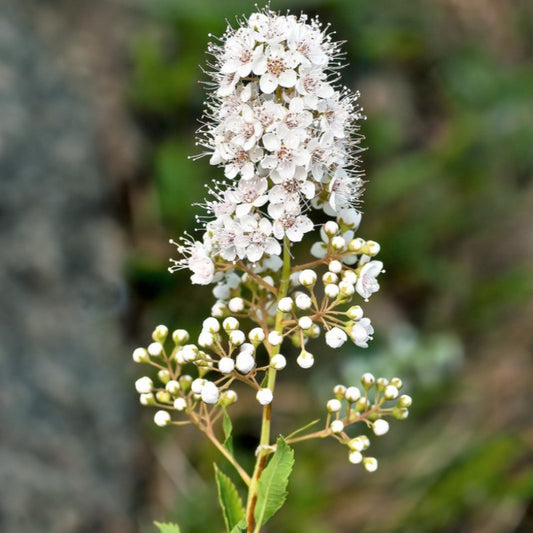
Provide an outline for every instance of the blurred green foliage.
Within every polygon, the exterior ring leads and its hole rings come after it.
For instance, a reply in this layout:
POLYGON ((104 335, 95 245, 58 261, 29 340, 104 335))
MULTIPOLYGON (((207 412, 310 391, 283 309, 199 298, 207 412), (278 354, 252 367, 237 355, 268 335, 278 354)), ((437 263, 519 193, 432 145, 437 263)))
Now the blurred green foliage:
MULTIPOLYGON (((272 8, 317 14, 335 30, 337 39, 344 40, 349 67, 343 71, 343 83, 362 92, 361 102, 369 118, 361 127, 369 150, 363 154, 368 177, 361 236, 379 241, 387 271, 379 298, 389 298, 401 319, 378 326, 377 343, 365 353, 347 354, 348 364, 324 363, 312 393, 324 398, 324 384, 351 379, 369 369, 389 377, 397 373, 405 377, 416 400, 413 419, 376 447, 384 470, 371 479, 347 465, 344 448, 306 444, 297 453, 288 506, 273 521, 272 530, 280 533, 381 532, 493 532, 530 531, 526 506, 533 498, 533 474, 523 430, 511 431, 520 415, 511 413, 506 417, 471 407, 488 402, 483 379, 473 368, 485 353, 474 349, 496 331, 505 334, 505 327, 533 298, 533 280, 525 243, 531 240, 533 218, 527 215, 533 188, 533 10, 531 2, 483 0, 469 2, 409 0, 316 0, 272 2, 272 8), (461 434, 462 446, 452 454, 439 434, 443 426, 445 435, 461 434), (375 505, 390 506, 390 512, 378 517, 375 505), (468 390, 463 404, 453 395, 468 390), (494 520, 494 508, 502 514, 494 520)), ((223 34, 227 20, 253 9, 253 3, 238 0, 154 1, 146 3, 147 27, 132 43, 133 69, 129 101, 153 146, 150 165, 153 178, 146 192, 151 208, 139 231, 175 236, 194 229, 195 202, 202 201, 205 182, 222 175, 204 159, 194 163, 186 157, 202 151, 193 144, 205 91, 198 81, 207 79, 198 66, 204 64, 208 33, 223 34)), ((169 277, 166 272, 168 249, 157 259, 146 260, 141 251, 130 260, 130 277, 148 325, 160 322, 197 328, 210 303, 209 291, 192 289, 185 273, 169 277)), ((175 517, 186 533, 212 531, 212 519, 221 524, 213 495, 200 488, 190 498, 180 499, 175 517)), ((317 406, 310 398, 294 408, 293 418, 304 417, 317 406)), ((253 444, 246 430, 236 437, 242 448, 253 444)), ((288 372, 287 383, 300 379, 288 372)))

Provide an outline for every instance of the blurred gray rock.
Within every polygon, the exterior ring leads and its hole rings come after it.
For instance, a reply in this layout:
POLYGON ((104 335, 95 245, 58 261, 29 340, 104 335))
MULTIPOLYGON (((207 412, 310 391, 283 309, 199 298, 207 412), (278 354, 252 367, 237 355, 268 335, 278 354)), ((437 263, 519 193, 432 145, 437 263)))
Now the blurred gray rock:
POLYGON ((113 218, 110 187, 103 170, 89 107, 77 96, 16 3, 0 3, 0 360, 0 532, 7 533, 134 532, 132 513, 136 473, 135 402, 126 373, 130 361, 120 327, 120 314, 126 303, 126 289, 121 274, 121 232, 113 218))

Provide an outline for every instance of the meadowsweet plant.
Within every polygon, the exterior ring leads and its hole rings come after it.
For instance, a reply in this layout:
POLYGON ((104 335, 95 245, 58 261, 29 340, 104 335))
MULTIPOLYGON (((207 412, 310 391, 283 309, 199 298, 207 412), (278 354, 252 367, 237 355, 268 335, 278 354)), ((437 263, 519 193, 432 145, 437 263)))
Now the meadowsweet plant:
MULTIPOLYGON (((153 343, 134 351, 133 359, 156 370, 135 381, 141 404, 155 408, 154 422, 159 426, 194 425, 207 437, 233 467, 248 495, 244 502, 230 477, 215 466, 215 477, 227 531, 257 533, 285 501, 287 484, 294 460, 292 445, 303 440, 330 437, 346 448, 346 459, 370 472, 377 470, 377 459, 368 454, 371 436, 383 436, 389 429, 387 418, 405 419, 412 398, 400 394, 402 380, 379 378, 364 373, 359 384, 336 385, 323 411, 325 421, 319 429, 311 423, 290 434, 273 438, 270 425, 277 408, 276 381, 278 373, 292 365, 305 378, 319 358, 332 356, 322 342, 330 348, 366 348, 374 330, 360 305, 380 289, 377 279, 384 265, 376 258, 380 245, 355 235, 362 217, 358 209, 364 183, 359 167, 360 141, 357 122, 363 118, 358 102, 358 94, 337 85, 342 56, 339 45, 316 19, 279 14, 266 8, 243 19, 209 47, 209 94, 198 142, 214 166, 220 167, 224 177, 212 183, 202 206, 205 214, 198 218, 199 239, 186 234, 175 243, 179 255, 169 270, 190 269, 193 284, 212 285, 215 301, 199 335, 193 338, 185 329, 170 330, 161 324, 153 331, 153 343), (245 388, 252 389, 261 423, 253 472, 246 471, 232 449, 231 406, 246 394, 245 388), (316 240, 308 251, 302 242, 308 233, 316 240), (295 265, 296 254, 306 259, 295 265)), ((164 531, 178 531, 177 526, 158 525, 164 531)))

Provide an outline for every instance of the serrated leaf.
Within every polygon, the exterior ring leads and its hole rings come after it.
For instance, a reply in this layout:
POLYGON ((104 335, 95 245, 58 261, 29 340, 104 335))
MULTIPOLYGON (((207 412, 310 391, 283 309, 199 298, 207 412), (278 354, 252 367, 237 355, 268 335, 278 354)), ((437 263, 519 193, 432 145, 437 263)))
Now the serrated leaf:
POLYGON ((254 516, 256 523, 263 525, 281 508, 285 501, 287 494, 287 489, 289 477, 294 463, 294 452, 287 444, 284 439, 280 437, 277 442, 276 450, 262 474, 259 480, 258 487, 258 497, 255 509, 254 516))
POLYGON ((231 533, 240 533, 247 528, 247 523, 245 518, 243 518, 231 531, 231 533))
POLYGON ((241 499, 235 486, 229 477, 224 474, 215 463, 215 475, 220 505, 222 509, 225 524, 227 531, 232 532, 239 523, 243 519, 245 512, 241 499))
POLYGON ((223 445, 230 453, 233 457, 233 453, 232 424, 231 419, 227 413, 227 412, 224 408, 223 413, 223 428, 225 440, 224 439, 223 445))
POLYGON ((157 527, 158 528, 160 533, 180 533, 180 529, 178 525, 173 523, 164 523, 154 522, 154 523, 157 527))

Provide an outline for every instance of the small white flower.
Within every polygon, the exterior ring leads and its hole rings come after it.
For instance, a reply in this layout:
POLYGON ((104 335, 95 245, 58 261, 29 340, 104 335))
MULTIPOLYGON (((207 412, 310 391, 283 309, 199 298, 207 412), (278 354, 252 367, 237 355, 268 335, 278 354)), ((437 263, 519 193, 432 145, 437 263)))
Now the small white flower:
POLYGON ((228 374, 232 372, 234 370, 235 364, 234 360, 232 358, 228 357, 222 357, 218 362, 218 368, 220 372, 224 374, 228 374))
POLYGON ((267 405, 271 403, 273 399, 273 395, 270 389, 266 388, 262 388, 257 392, 256 397, 257 401, 263 406, 267 405))
POLYGON ((351 319, 355 321, 357 321, 363 318, 363 311, 361 307, 357 305, 351 307, 346 311, 346 315, 351 319))
POLYGON ((190 344, 183 346, 180 351, 181 356, 185 362, 193 362, 197 357, 198 353, 198 349, 195 345, 191 344, 190 344))
POLYGON ((156 357, 160 356, 163 352, 163 347, 161 343, 157 342, 153 342, 148 346, 147 350, 150 355, 156 357))
POLYGON ((333 413, 339 412, 341 410, 342 406, 341 402, 337 399, 330 399, 327 403, 327 408, 328 412, 333 413))
POLYGON ((356 290, 363 298, 368 299, 371 295, 379 290, 379 284, 376 279, 377 277, 383 269, 383 263, 380 261, 370 261, 361 268, 355 288, 356 290))
POLYGON ((235 366, 240 373, 245 375, 249 373, 255 366, 255 359, 253 355, 248 351, 244 351, 246 352, 241 351, 236 358, 235 366))
POLYGON ((221 318, 224 317, 227 311, 227 307, 225 303, 221 301, 218 301, 212 306, 211 311, 211 315, 215 317, 221 318))
POLYGON ((172 338, 175 343, 179 345, 183 344, 189 340, 189 334, 186 330, 182 329, 176 329, 172 334, 172 338))
POLYGON ((207 331, 203 330, 200 334, 198 338, 198 345, 202 347, 211 347, 214 345, 215 341, 213 334, 207 331))
POLYGON ((277 87, 280 86, 287 88, 293 87, 297 81, 297 75, 294 69, 297 66, 298 60, 297 56, 284 48, 281 44, 273 44, 265 49, 265 53, 258 57, 253 66, 254 73, 260 76, 259 84, 261 91, 267 94, 274 92, 277 87))
POLYGON ((201 394, 201 392, 206 382, 206 380, 202 378, 197 378, 192 382, 191 387, 191 391, 195 394, 201 394))
POLYGON ((331 237, 337 234, 339 230, 339 227, 337 223, 332 221, 329 221, 325 223, 323 227, 325 234, 331 237))
POLYGON ((328 269, 329 271, 337 274, 341 272, 343 267, 342 263, 337 260, 333 260, 329 262, 328 269))
POLYGON ((211 404, 213 405, 217 403, 219 398, 219 391, 217 386, 212 382, 206 380, 204 385, 201 391, 201 398, 204 403, 211 404))
POLYGON ((235 330, 239 328, 239 322, 236 318, 232 317, 227 317, 223 322, 223 326, 224 330, 228 332, 229 331, 235 330))
POLYGON ((268 335, 268 342, 273 346, 279 346, 283 342, 283 338, 282 334, 276 331, 271 331, 268 335))
POLYGON ((364 440, 360 437, 358 437, 351 439, 348 443, 348 447, 352 450, 354 451, 361 452, 365 450, 365 444, 364 440))
POLYGON ((341 294, 346 297, 350 297, 354 294, 355 290, 354 285, 346 281, 341 281, 338 286, 341 294))
POLYGON ((168 411, 162 410, 160 410, 155 413, 154 417, 154 421, 156 425, 162 427, 168 425, 171 421, 171 417, 168 411))
POLYGON ((334 327, 328 331, 325 335, 325 339, 328 346, 335 349, 341 347, 345 343, 347 339, 347 335, 345 331, 337 327, 334 327))
POLYGON ((346 246, 346 242, 344 238, 340 236, 334 236, 331 241, 332 248, 338 251, 342 251, 344 250, 346 246))
POLYGON ((186 409, 187 405, 187 403, 185 399, 180 397, 175 400, 173 405, 175 409, 179 411, 183 411, 186 409))
POLYGON ((356 345, 364 348, 368 347, 368 340, 372 338, 371 336, 374 330, 369 319, 365 317, 360 320, 354 325, 350 331, 350 335, 353 341, 356 345))
POLYGON ((356 274, 351 270, 345 270, 343 273, 342 277, 343 281, 352 285, 355 285, 357 278, 356 274))
POLYGON ((369 472, 374 472, 377 470, 378 466, 378 462, 376 458, 372 457, 365 457, 363 460, 363 467, 369 472))
POLYGON ((344 429, 344 423, 340 420, 333 420, 335 421, 331 422, 330 427, 332 432, 338 434, 336 433, 341 433, 344 429))
POLYGON ((136 380, 135 385, 136 391, 140 394, 144 394, 149 393, 152 391, 153 383, 152 381, 149 377, 145 376, 136 380))
POLYGON ((279 353, 274 355, 271 359, 270 364, 275 370, 281 370, 285 368, 287 363, 286 358, 281 354, 279 353))

